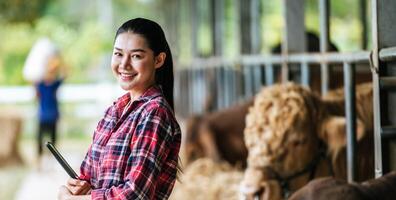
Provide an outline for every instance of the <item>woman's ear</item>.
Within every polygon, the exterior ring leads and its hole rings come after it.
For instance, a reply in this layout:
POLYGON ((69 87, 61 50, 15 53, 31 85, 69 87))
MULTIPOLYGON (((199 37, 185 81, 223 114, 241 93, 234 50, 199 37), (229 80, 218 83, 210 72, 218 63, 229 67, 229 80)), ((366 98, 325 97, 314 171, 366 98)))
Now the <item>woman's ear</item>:
POLYGON ((155 58, 155 69, 157 69, 163 66, 164 63, 166 58, 166 54, 163 52, 159 53, 155 58))

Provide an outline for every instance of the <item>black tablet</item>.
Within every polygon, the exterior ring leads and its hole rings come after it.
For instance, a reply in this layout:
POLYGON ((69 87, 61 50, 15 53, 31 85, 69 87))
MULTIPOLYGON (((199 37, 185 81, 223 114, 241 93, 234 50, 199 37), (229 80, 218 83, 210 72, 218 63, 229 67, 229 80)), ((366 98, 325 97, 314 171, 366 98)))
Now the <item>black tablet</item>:
POLYGON ((46 145, 50 151, 54 156, 56 159, 68 174, 71 178, 78 179, 78 175, 76 173, 70 166, 64 158, 55 147, 51 142, 47 142, 46 145))

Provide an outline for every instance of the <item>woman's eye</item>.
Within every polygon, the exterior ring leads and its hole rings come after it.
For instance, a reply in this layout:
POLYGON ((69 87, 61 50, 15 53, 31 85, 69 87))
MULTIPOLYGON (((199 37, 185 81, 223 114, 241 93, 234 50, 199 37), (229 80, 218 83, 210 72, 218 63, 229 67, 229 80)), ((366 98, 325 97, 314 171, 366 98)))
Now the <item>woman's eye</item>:
POLYGON ((123 55, 119 52, 114 52, 114 55, 117 56, 121 56, 123 55))
POLYGON ((131 56, 133 59, 140 59, 141 57, 142 56, 136 54, 131 56))

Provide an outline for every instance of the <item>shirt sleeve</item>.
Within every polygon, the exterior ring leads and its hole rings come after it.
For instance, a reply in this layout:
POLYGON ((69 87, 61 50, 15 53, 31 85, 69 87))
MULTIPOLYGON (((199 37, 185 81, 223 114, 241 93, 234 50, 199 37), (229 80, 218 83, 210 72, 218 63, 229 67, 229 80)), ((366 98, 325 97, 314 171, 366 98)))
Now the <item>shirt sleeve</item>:
MULTIPOLYGON (((79 179, 85 180, 91 184, 91 180, 92 176, 91 173, 93 169, 92 150, 92 144, 91 144, 82 163, 80 167, 80 174, 79 179)), ((110 106, 110 107, 106 109, 104 117, 99 122, 94 132, 93 139, 93 143, 94 143, 96 136, 97 131, 101 129, 105 126, 106 126, 106 119, 109 118, 111 118, 112 106, 110 106)), ((107 121, 111 121, 109 120, 107 120, 107 121)))
POLYGON ((91 175, 90 173, 92 169, 92 165, 91 148, 93 146, 90 146, 86 155, 81 165, 80 170, 80 174, 79 179, 84 180, 90 183, 91 175))
POLYGON ((166 110, 159 108, 153 108, 147 115, 143 115, 142 119, 133 134, 130 146, 131 150, 131 153, 128 159, 128 163, 131 163, 131 170, 125 178, 125 183, 106 189, 99 189, 91 191, 91 196, 93 200, 106 199, 154 199, 158 180, 158 176, 166 160, 171 148, 174 129, 173 124, 166 110))

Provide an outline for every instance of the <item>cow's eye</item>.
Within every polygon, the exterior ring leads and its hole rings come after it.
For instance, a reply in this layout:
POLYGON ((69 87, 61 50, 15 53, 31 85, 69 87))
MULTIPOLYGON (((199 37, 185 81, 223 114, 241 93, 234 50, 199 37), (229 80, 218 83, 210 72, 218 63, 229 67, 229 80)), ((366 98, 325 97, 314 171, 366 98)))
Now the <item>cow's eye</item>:
POLYGON ((298 146, 302 144, 302 141, 298 140, 296 140, 292 142, 292 146, 298 146))

